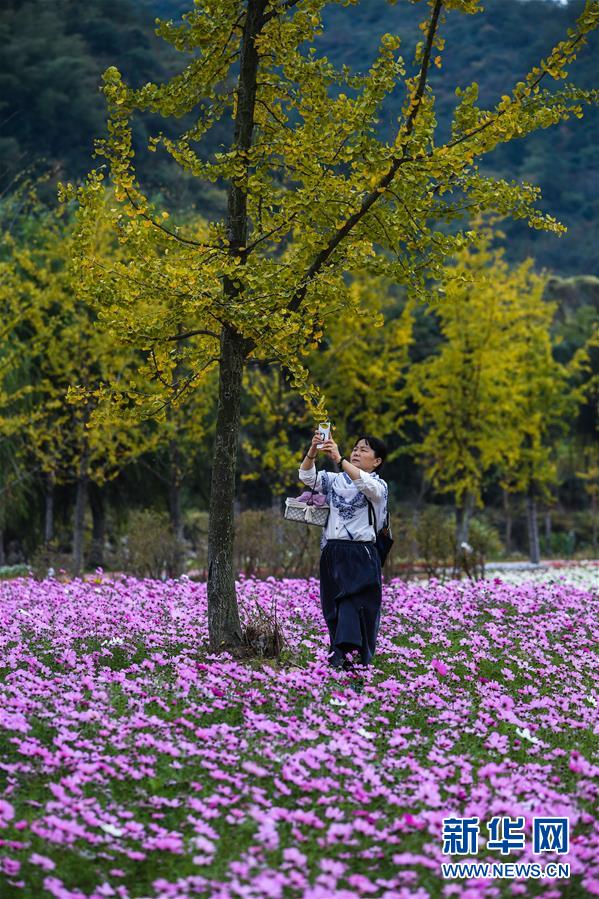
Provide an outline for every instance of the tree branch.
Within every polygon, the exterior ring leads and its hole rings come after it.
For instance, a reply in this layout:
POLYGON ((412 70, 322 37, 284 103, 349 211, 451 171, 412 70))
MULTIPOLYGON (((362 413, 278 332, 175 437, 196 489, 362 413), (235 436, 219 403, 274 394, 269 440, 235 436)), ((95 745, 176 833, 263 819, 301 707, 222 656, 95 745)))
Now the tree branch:
POLYGON ((149 335, 140 334, 139 336, 141 339, 153 342, 166 341, 170 342, 184 339, 198 335, 203 335, 212 337, 215 339, 220 341, 220 336, 215 332, 205 329, 200 329, 187 332, 168 337, 152 337, 149 335))
POLYGON ((265 24, 272 19, 289 10, 296 6, 301 0, 286 0, 283 3, 271 12, 264 16, 263 20, 264 24, 265 24))
POLYGON ((286 128, 290 127, 281 119, 277 115, 270 107, 265 101, 258 97, 256 97, 256 102, 261 104, 273 118, 280 126, 286 128))
POLYGON ((205 244, 186 238, 181 237, 155 220, 141 209, 132 197, 129 191, 125 187, 125 192, 131 204, 141 215, 145 219, 157 228, 176 240, 184 244, 201 248, 206 250, 210 249, 215 250, 219 250, 226 249, 221 245, 215 245, 205 244))
MULTIPOLYGON (((503 116, 508 108, 502 110, 493 117, 476 128, 442 147, 444 150, 452 148, 466 141, 475 136, 497 122, 503 116)), ((546 69, 530 86, 527 91, 525 99, 529 97, 542 80, 548 74, 546 69)), ((426 154, 418 157, 414 157, 413 161, 430 158, 434 155, 435 151, 434 149, 426 154)), ((583 35, 581 33, 572 44, 572 49, 582 39, 583 35)))
MULTIPOLYGON (((328 263, 333 252, 341 242, 364 217, 392 181, 401 164, 411 159, 403 155, 406 144, 404 143, 401 155, 392 158, 391 167, 375 189, 365 196, 358 210, 348 218, 341 228, 332 236, 327 244, 314 260, 288 306, 289 311, 297 311, 305 296, 308 285, 323 267, 328 263)), ((428 31, 418 83, 413 103, 407 117, 405 131, 405 141, 409 138, 413 130, 417 114, 420 108, 428 74, 432 47, 442 6, 444 0, 435 0, 428 31)))
POLYGON ((178 381, 175 385, 170 385, 166 382, 164 382, 168 388, 172 390, 173 386, 177 388, 171 397, 165 400, 162 404, 150 417, 156 415, 168 406, 170 406, 189 386, 193 381, 200 377, 203 372, 211 365, 219 361, 219 357, 211 357, 199 371, 193 373, 183 381, 183 385, 179 388, 178 381))
POLYGON ((258 244, 267 239, 284 228, 288 227, 291 221, 296 218, 298 213, 296 212, 291 215, 291 217, 280 225, 272 229, 268 232, 258 238, 246 247, 245 251, 242 251, 246 257, 258 244))

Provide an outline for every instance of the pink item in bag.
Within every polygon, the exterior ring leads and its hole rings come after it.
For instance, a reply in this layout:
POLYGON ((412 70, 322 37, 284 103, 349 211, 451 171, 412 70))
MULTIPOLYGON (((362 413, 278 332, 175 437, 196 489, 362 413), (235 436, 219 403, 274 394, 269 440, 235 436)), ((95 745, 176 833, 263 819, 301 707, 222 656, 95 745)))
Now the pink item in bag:
POLYGON ((326 504, 326 498, 323 494, 317 493, 313 493, 310 491, 306 491, 297 497, 296 501, 301 502, 305 502, 307 505, 322 506, 326 504))

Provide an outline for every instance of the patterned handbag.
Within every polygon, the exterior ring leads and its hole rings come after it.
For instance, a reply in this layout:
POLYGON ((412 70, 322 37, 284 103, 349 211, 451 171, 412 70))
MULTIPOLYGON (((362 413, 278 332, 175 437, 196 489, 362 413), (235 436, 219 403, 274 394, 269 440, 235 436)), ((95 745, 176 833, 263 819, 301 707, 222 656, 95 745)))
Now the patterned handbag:
MULTIPOLYGON (((286 498, 285 503, 284 518, 288 520, 315 526, 322 527, 326 526, 330 510, 329 504, 315 505, 309 501, 303 502, 293 498, 286 498)), ((315 492, 315 488, 310 488, 313 496, 315 492)))

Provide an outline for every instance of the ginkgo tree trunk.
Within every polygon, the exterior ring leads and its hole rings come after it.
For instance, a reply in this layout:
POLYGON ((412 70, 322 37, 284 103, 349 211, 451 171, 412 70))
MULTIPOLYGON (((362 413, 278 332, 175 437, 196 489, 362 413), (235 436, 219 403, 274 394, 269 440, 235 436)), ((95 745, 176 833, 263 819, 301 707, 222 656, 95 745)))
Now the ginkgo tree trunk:
MULTIPOLYGON (((241 640, 233 564, 233 509, 243 370, 248 361, 277 357, 316 416, 327 415, 326 404, 301 359, 321 337, 329 314, 342 315, 350 328, 356 304, 346 281, 356 270, 386 276, 406 286, 412 296, 428 297, 430 281, 440 274, 444 260, 477 236, 456 226, 466 205, 471 215, 491 209, 559 233, 563 227, 534 208, 538 190, 479 175, 474 160, 502 143, 576 115, 596 94, 568 85, 551 93, 544 83, 561 78, 599 19, 597 4, 587 5, 574 30, 522 81, 509 88, 510 73, 505 73, 506 92, 492 109, 478 108, 476 84, 461 93, 450 139, 437 144, 434 97, 427 81, 431 64, 442 66, 444 16, 480 12, 478 0, 430 0, 410 73, 399 51, 400 37, 384 33, 376 57, 362 75, 337 69, 317 52, 315 37, 324 29, 322 15, 330 0, 207 0, 191 5, 179 24, 162 21, 157 31, 187 59, 182 71, 165 83, 130 88, 114 65, 104 73, 104 93, 109 107, 108 138, 97 143, 115 190, 114 226, 131 259, 107 270, 90 248, 105 175, 103 169, 91 172, 84 186, 62 188, 62 196, 79 202, 79 283, 81 292, 94 296, 110 326, 146 351, 153 346, 153 363, 164 372, 173 368, 172 347, 182 332, 189 336, 187 358, 197 377, 173 382, 174 402, 216 365, 219 370, 219 393, 210 500, 208 597, 210 642, 215 649, 241 640), (191 116, 177 139, 159 133, 150 138, 149 150, 166 150, 180 166, 203 182, 225 184, 229 193, 226 216, 202 229, 177 227, 147 199, 135 175, 131 118, 141 109, 169 118, 191 116), (394 139, 387 144, 376 133, 381 103, 401 84, 405 94, 394 139), (228 114, 234 120, 230 145, 210 154, 201 143, 214 124, 228 114)), ((132 412, 144 400, 120 387, 121 402, 132 412)))

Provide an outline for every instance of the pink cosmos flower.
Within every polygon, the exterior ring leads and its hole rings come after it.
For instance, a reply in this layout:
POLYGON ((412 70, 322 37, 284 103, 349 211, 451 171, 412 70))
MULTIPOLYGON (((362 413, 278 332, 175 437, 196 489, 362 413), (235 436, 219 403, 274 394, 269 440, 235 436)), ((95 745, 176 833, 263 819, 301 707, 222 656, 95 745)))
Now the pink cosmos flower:
POLYGON ((433 669, 436 670, 439 675, 443 677, 443 676, 447 675, 449 669, 445 663, 436 659, 432 659, 430 664, 433 669))
POLYGON ((46 871, 53 870, 56 866, 54 861, 47 857, 36 853, 32 853, 28 860, 33 864, 37 865, 46 871))
POLYGON ((13 819, 15 815, 14 807, 6 800, 0 799, 0 827, 7 827, 7 822, 13 819))

